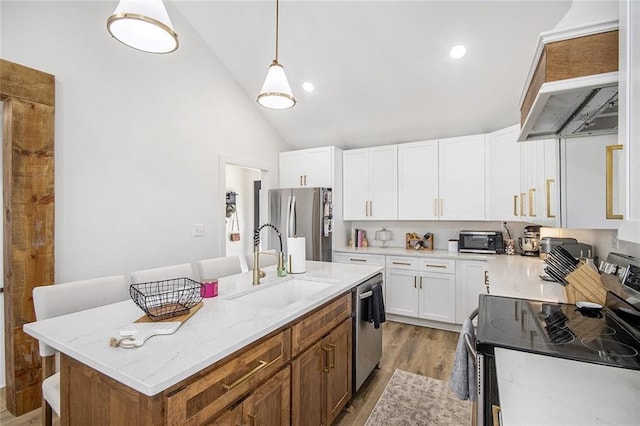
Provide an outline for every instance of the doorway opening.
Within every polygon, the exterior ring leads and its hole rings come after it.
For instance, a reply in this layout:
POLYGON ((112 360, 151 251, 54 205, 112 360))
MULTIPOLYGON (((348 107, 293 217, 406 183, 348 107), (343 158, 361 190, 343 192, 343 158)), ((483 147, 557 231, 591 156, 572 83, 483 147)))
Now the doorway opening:
POLYGON ((243 259, 253 251, 253 233, 261 219, 261 194, 263 170, 236 164, 225 163, 225 231, 224 235, 225 241, 225 256, 239 255, 243 259))

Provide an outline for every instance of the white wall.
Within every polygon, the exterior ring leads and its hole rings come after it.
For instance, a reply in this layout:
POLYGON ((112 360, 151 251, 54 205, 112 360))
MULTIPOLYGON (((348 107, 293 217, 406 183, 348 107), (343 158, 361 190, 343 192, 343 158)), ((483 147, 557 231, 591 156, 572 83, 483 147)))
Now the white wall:
POLYGON ((278 152, 289 149, 264 117, 255 101, 239 87, 221 63, 170 4, 167 8, 180 39, 180 49, 169 55, 146 54, 124 46, 110 37, 105 28, 106 18, 113 13, 117 2, 26 2, 2 1, 1 6, 2 58, 55 74, 56 80, 56 248, 56 281, 61 282, 114 274, 128 274, 134 270, 187 262, 220 255, 224 213, 224 182, 220 183, 220 157, 242 158, 274 172, 267 175, 262 188, 276 186, 278 152), (205 237, 196 238, 190 236, 194 223, 205 224, 205 237))
MULTIPOLYGON (((378 222, 368 221, 355 221, 350 224, 347 221, 345 232, 347 233, 341 245, 340 242, 337 247, 343 247, 347 245, 348 240, 351 227, 365 229, 369 246, 381 246, 381 242, 375 241, 375 231, 380 230, 384 225, 387 230, 392 231, 393 239, 385 244, 390 247, 405 247, 405 234, 414 232, 421 236, 428 232, 434 234, 434 241, 435 249, 448 249, 448 239, 458 239, 460 230, 488 230, 503 231, 502 222, 494 221, 461 222, 447 221, 382 221, 378 222)), ((526 223, 508 222, 508 226, 514 238, 522 235, 522 231, 526 223)))
MULTIPOLYGON (((380 242, 375 241, 375 231, 379 230, 384 226, 393 233, 393 239, 385 245, 392 247, 405 247, 405 234, 414 232, 420 235, 430 232, 434 234, 435 249, 448 249, 448 239, 458 239, 458 235, 461 230, 493 230, 502 231, 506 239, 506 234, 502 227, 502 222, 489 221, 485 222, 419 221, 400 221, 376 222, 363 221, 359 222, 345 222, 346 229, 344 237, 338 240, 337 248, 346 247, 351 227, 365 229, 370 246, 381 246, 380 242)), ((640 257, 640 245, 626 242, 618 241, 618 246, 614 247, 612 243, 616 231, 609 230, 567 229, 541 227, 541 236, 560 237, 572 237, 583 243, 589 244, 594 247, 594 255, 598 256, 600 260, 606 259, 607 254, 612 251, 628 254, 633 256, 640 257)), ((507 225, 511 232, 513 238, 523 237, 524 227, 531 224, 522 222, 508 222, 507 225)))

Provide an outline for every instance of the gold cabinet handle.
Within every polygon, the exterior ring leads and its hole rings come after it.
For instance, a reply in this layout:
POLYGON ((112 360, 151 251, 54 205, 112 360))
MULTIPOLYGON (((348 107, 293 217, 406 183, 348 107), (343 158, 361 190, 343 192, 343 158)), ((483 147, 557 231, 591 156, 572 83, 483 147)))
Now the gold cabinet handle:
POLYGON ((365 201, 365 216, 369 217, 368 216, 368 201, 365 201))
POLYGON ((335 359, 336 345, 334 344, 329 344, 330 354, 330 360, 329 367, 331 368, 335 368, 335 359))
POLYGON ((421 277, 420 275, 419 284, 419 288, 422 289, 423 287, 422 283, 423 279, 422 275, 421 277))
POLYGON ((437 207, 438 203, 437 198, 434 198, 433 205, 433 216, 436 217, 437 217, 437 207))
POLYGON ((443 215, 443 198, 440 198, 440 217, 444 216, 443 215))
POLYGON ((304 185, 307 186, 307 175, 304 175, 304 185))
POLYGON ((434 268, 445 268, 448 266, 444 265, 431 264, 427 264, 424 266, 434 268))
POLYGON ((302 186, 303 186, 303 177, 301 174, 299 177, 299 185, 302 186))
POLYGON ((546 179, 545 183, 546 199, 546 217, 549 218, 556 218, 555 214, 551 214, 551 186, 554 182, 555 184, 555 179, 546 179))
POLYGON ((525 200, 525 193, 520 193, 520 216, 524 216, 524 212, 525 210, 524 206, 525 200))
POLYGON ((535 202, 534 204, 535 194, 536 188, 530 188, 528 191, 529 212, 529 217, 535 217, 537 216, 535 210, 535 202))
POLYGON ((234 382, 228 385, 224 383, 220 385, 227 391, 230 391, 247 380, 271 364, 267 362, 261 360, 258 361, 259 365, 238 379, 234 382))
POLYGON ((513 214, 514 216, 518 216, 517 208, 518 196, 517 194, 513 196, 513 214))
POLYGON ((322 348, 324 355, 324 359, 323 372, 329 372, 330 366, 329 361, 330 363, 330 356, 331 348, 326 346, 322 348))
POLYGON ((623 150, 623 145, 611 145, 606 147, 606 219, 623 219, 623 214, 615 214, 613 211, 614 207, 613 206, 613 184, 614 178, 613 151, 619 150, 623 150))
POLYGON ((372 201, 369 201, 369 215, 370 217, 373 216, 372 211, 372 201))
POLYGON ((365 262, 368 260, 366 259, 351 258, 348 260, 352 261, 357 262, 365 262))
POLYGON ((414 288, 418 289, 417 288, 417 278, 418 277, 414 276, 414 288))
POLYGON ((412 264, 408 262, 401 262, 393 261, 392 264, 397 265, 402 265, 409 266, 412 264))

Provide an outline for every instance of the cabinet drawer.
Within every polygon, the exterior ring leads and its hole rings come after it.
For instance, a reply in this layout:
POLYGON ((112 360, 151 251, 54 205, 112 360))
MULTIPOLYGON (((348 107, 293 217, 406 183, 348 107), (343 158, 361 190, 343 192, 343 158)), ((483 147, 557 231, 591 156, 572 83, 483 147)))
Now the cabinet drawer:
POLYGON ((309 347, 351 315, 351 292, 345 295, 314 312, 295 324, 291 327, 292 351, 292 356, 297 355, 309 347))
POLYGON ((290 358, 290 329, 276 335, 252 346, 245 351, 212 370, 197 377, 190 384, 167 397, 167 425, 188 425, 203 424, 231 404, 250 392, 267 379, 275 374, 290 358))
POLYGON ((431 272, 440 273, 455 274, 455 259, 420 259, 420 270, 423 272, 431 272))
POLYGON ((338 263, 342 263, 365 264, 370 265, 385 266, 385 255, 380 255, 364 254, 356 253, 334 252, 333 255, 333 262, 338 263))
POLYGON ((402 257, 386 256, 386 267, 389 268, 397 269, 418 270, 420 266, 420 259, 411 257, 402 257))

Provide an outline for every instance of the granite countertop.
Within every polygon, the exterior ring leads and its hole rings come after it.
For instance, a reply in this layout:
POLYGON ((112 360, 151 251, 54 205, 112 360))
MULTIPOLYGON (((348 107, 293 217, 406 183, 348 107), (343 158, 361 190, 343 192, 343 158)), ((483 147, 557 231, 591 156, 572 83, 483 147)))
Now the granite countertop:
POLYGON ((637 424, 640 417, 640 371, 611 367, 504 349, 496 347, 495 354, 502 420, 504 426, 515 425, 628 425, 637 424))
POLYGON ((356 285, 382 271, 382 267, 307 261, 306 273, 281 278, 276 276, 275 266, 265 268, 267 275, 262 281, 265 287, 293 278, 314 281, 323 281, 332 284, 328 288, 281 309, 256 307, 225 298, 256 289, 252 285, 252 271, 219 279, 219 297, 204 299, 202 307, 171 336, 153 336, 137 349, 116 348, 109 346, 110 337, 119 337, 119 331, 127 328, 145 313, 130 300, 24 325, 25 332, 84 364, 146 395, 155 395, 209 366, 247 345, 263 337, 349 290, 356 285))

